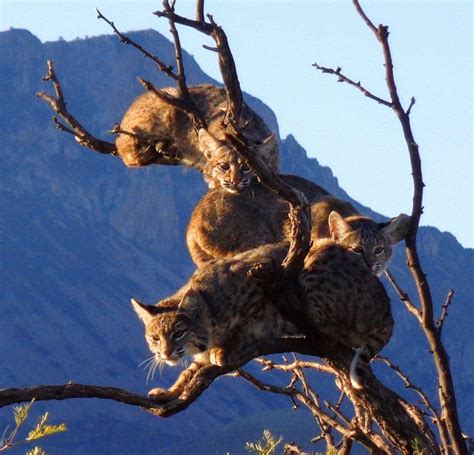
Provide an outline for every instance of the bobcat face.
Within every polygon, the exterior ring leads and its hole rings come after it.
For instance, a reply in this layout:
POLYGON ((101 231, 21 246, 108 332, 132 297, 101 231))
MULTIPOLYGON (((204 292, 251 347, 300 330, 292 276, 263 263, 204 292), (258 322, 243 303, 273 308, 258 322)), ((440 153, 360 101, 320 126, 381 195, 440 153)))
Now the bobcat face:
POLYGON ((174 307, 162 306, 164 307, 143 305, 132 298, 132 304, 138 315, 145 325, 145 336, 150 350, 154 355, 155 361, 159 363, 163 362, 169 365, 174 366, 178 364, 184 356, 192 356, 208 349, 208 343, 206 335, 200 327, 199 318, 194 309, 190 308, 183 308, 181 304, 174 307))
MULTIPOLYGON (((199 130, 199 140, 207 160, 207 163, 203 170, 204 176, 210 188, 216 188, 220 186, 229 192, 235 194, 240 192, 249 186, 255 175, 241 156, 233 150, 224 142, 217 139, 204 129, 199 130)), ((260 157, 265 160, 266 156, 275 150, 275 139, 272 134, 262 145, 258 147, 258 153, 260 157)))
POLYGON ((369 218, 358 216, 352 216, 345 218, 341 217, 337 212, 333 211, 329 217, 329 223, 331 235, 334 240, 359 257, 367 265, 374 275, 380 276, 385 272, 392 254, 392 250, 391 246, 405 238, 409 228, 410 222, 410 217, 406 215, 402 214, 386 223, 377 223, 369 218))
POLYGON ((251 181, 255 176, 243 159, 234 152, 227 149, 222 149, 215 155, 208 165, 210 169, 207 178, 210 188, 221 186, 227 191, 235 194, 248 187, 251 181))

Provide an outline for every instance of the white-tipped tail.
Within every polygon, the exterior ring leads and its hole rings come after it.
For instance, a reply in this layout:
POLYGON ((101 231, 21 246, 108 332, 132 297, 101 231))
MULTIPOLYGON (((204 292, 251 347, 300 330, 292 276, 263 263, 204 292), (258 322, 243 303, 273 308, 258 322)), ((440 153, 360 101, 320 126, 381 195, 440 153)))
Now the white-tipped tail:
POLYGON ((357 368, 361 354, 365 348, 361 347, 356 349, 355 350, 355 354, 350 366, 350 380, 352 385, 355 389, 359 390, 363 388, 363 382, 361 376, 357 373, 357 368))

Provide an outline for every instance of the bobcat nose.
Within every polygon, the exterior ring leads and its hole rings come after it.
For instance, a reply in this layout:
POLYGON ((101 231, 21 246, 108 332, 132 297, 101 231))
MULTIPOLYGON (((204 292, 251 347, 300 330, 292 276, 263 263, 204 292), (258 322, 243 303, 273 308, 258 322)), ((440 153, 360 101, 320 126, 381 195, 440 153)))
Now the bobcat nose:
POLYGON ((173 353, 174 349, 174 347, 169 343, 164 342, 166 341, 162 341, 161 348, 161 354, 163 358, 167 359, 171 357, 173 353))
POLYGON ((239 183, 242 177, 239 169, 237 168, 232 168, 230 174, 229 180, 230 182, 233 186, 237 186, 239 183))

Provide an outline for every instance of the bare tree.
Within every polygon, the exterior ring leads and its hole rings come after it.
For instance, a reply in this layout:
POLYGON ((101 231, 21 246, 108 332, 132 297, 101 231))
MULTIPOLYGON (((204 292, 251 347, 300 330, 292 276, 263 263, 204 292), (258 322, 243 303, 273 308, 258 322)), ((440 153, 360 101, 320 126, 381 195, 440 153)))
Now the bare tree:
MULTIPOLYGON (((384 25, 375 26, 365 13, 357 0, 353 0, 354 7, 382 46, 389 100, 375 95, 361 84, 344 75, 340 67, 333 69, 314 64, 320 71, 334 75, 341 81, 351 85, 373 100, 392 109, 399 119, 407 145, 413 172, 414 191, 411 228, 406 241, 407 262, 418 290, 418 303, 414 303, 389 272, 388 277, 407 309, 417 320, 430 345, 438 374, 439 392, 439 409, 422 389, 411 382, 407 375, 387 358, 380 358, 411 389, 421 398, 422 406, 411 404, 380 382, 369 369, 366 373, 364 389, 357 391, 351 386, 348 373, 352 352, 341 346, 328 345, 308 324, 297 306, 290 306, 285 313, 307 335, 305 339, 263 341, 250 346, 238 364, 221 367, 211 365, 203 367, 194 375, 179 399, 160 405, 149 398, 121 389, 69 383, 61 386, 40 386, 18 389, 4 389, 0 391, 0 407, 32 400, 61 400, 73 398, 102 398, 142 407, 157 416, 168 417, 182 411, 199 398, 218 376, 232 372, 264 392, 288 396, 295 404, 309 408, 321 431, 314 441, 324 440, 327 447, 343 454, 350 453, 353 441, 364 445, 372 453, 401 453, 468 454, 458 419, 456 401, 448 357, 441 339, 441 333, 453 295, 452 291, 442 306, 442 315, 435 322, 433 299, 417 253, 416 239, 419 222, 422 212, 423 185, 420 156, 410 125, 410 112, 415 102, 413 97, 407 109, 403 108, 397 92, 388 37, 388 27, 384 25), (323 399, 308 378, 306 371, 332 375, 341 398, 335 404, 323 399), (243 369, 244 365, 256 357, 263 371, 278 370, 289 375, 288 385, 284 387, 273 385, 243 369), (278 363, 265 359, 264 354, 294 352, 324 358, 323 363, 299 359, 278 363), (429 426, 428 419, 434 424, 435 431, 429 426)), ((195 106, 187 88, 180 40, 175 24, 191 27, 213 38, 217 47, 210 49, 217 52, 227 95, 227 112, 223 124, 228 144, 242 154, 262 182, 289 202, 292 223, 291 248, 282 264, 257 267, 255 271, 272 288, 276 273, 282 290, 298 274, 309 248, 310 217, 307 203, 301 195, 269 170, 253 153, 254 147, 241 132, 239 119, 242 106, 242 96, 235 66, 225 33, 209 15, 205 20, 204 0, 196 0, 196 20, 183 17, 175 13, 174 2, 164 0, 162 10, 154 14, 168 19, 175 49, 177 67, 176 71, 123 34, 99 12, 99 17, 107 22, 124 43, 133 46, 149 58, 178 85, 178 97, 172 97, 156 88, 149 81, 140 80, 147 90, 189 115, 196 129, 206 128, 206 123, 195 106)), ((81 145, 102 153, 115 154, 114 145, 93 137, 68 111, 60 83, 55 74, 52 62, 48 62, 48 74, 44 79, 52 81, 56 94, 55 98, 42 92, 38 95, 50 104, 63 120, 53 119, 59 128, 75 136, 81 145)), ((163 164, 178 164, 173 156, 164 154, 156 159, 163 164)), ((297 446, 287 448, 287 453, 299 453, 297 446)), ((118 124, 114 131, 123 134, 134 134, 121 130, 118 124)))

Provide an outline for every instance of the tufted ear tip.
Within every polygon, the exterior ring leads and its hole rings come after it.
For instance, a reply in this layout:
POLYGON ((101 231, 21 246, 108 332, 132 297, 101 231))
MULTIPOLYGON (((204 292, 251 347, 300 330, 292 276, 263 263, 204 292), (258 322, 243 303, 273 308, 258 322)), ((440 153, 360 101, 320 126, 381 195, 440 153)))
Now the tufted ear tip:
POLYGON ((158 307, 151 305, 146 305, 140 302, 136 299, 132 297, 131 300, 131 304, 137 315, 145 324, 149 322, 159 311, 158 307))
POLYGON ((396 217, 392 218, 382 229, 382 231, 390 245, 393 245, 405 239, 408 234, 411 224, 411 216, 402 213, 396 217))

